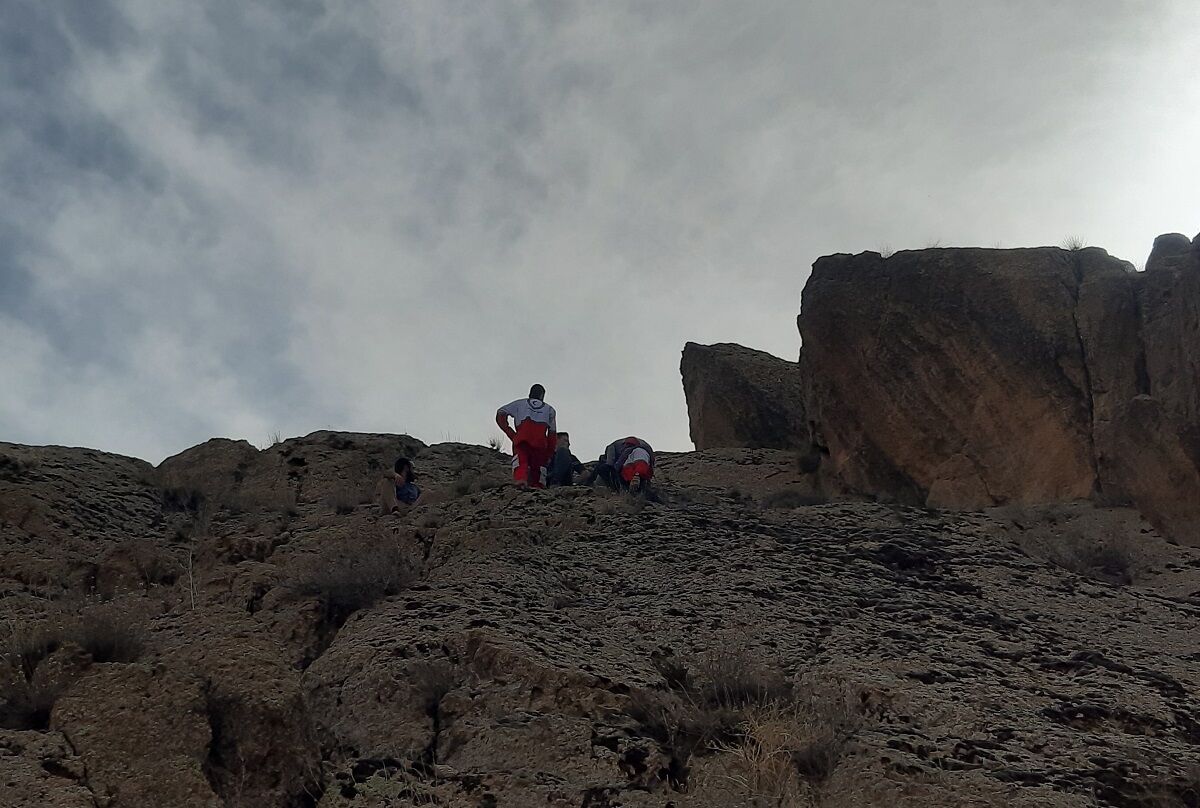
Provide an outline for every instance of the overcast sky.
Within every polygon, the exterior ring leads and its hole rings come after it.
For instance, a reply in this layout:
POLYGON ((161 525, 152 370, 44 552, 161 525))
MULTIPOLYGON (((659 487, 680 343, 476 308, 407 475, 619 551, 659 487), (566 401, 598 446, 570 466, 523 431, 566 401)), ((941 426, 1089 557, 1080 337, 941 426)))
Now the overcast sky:
POLYGON ((524 2, 4 0, 0 28, 0 440, 84 445, 157 460, 216 435, 266 442, 323 428, 409 433, 421 439, 481 442, 495 434, 494 411, 540 381, 584 460, 613 438, 636 432, 663 450, 691 448, 677 363, 684 341, 735 341, 794 359, 800 344, 794 322, 809 266, 820 254, 942 245, 1026 246, 1081 238, 1141 265, 1158 233, 1200 231, 1200 34, 1194 0, 818 0, 806 2, 524 2))

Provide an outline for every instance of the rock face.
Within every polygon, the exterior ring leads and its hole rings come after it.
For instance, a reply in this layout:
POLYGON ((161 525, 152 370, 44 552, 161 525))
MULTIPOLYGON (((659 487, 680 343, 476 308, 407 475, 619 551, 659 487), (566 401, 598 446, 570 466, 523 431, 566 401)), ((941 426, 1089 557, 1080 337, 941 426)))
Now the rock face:
POLYGON ((1135 504, 1160 528, 1183 540, 1200 543, 1200 248, 1181 235, 1160 237, 1144 274, 1094 248, 1072 251, 1050 248, 1014 250, 942 249, 899 253, 886 259, 875 253, 830 256, 817 261, 804 292, 799 324, 804 346, 801 364, 806 392, 796 411, 806 411, 814 443, 828 456, 822 472, 833 489, 936 507, 973 508, 1006 503, 1042 503, 1092 499, 1102 503, 1135 504))
POLYGON ((4 474, 0 506, 0 806, 375 808, 382 806, 699 808, 911 806, 1194 806, 1200 679, 1193 653, 1200 624, 1200 551, 1166 544, 1130 510, 1066 509, 951 514, 862 501, 800 506, 805 483, 791 450, 729 449, 660 456, 657 502, 577 488, 528 491, 486 483, 507 473, 507 457, 478 446, 420 444, 402 436, 319 433, 261 451, 228 442, 209 443, 152 469, 136 461, 78 450, 0 445, 4 474), (357 491, 402 449, 412 454, 429 499, 396 517, 346 496, 338 479, 357 491), (140 644, 119 650, 132 627, 111 622, 42 642, 83 600, 97 598, 114 614, 145 615, 140 644), (403 558, 412 573, 398 587, 380 588, 385 557, 403 558), (85 471, 86 492, 68 483, 85 471))
POLYGON ((807 448, 807 426, 802 403, 803 387, 798 364, 734 344, 701 345, 688 342, 683 351, 681 370, 689 417, 691 439, 698 449, 734 447, 743 448, 807 448))

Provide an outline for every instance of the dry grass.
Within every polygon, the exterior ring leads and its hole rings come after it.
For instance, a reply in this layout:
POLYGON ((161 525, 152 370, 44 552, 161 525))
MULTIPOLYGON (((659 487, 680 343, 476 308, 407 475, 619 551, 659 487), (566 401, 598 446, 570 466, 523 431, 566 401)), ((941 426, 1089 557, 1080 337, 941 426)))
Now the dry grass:
POLYGON ((41 664, 65 646, 74 645, 89 655, 93 663, 135 662, 143 653, 146 637, 143 613, 113 604, 86 605, 77 612, 34 620, 10 622, 0 650, 0 728, 17 729, 45 729, 54 704, 71 682, 61 674, 46 676, 41 664))
POLYGON ((504 439, 497 437, 491 437, 488 441, 487 446, 494 451, 501 452, 504 446, 504 439))
POLYGON ((1078 251, 1084 249, 1087 245, 1086 241, 1082 238, 1078 236, 1069 236, 1062 243, 1062 248, 1071 251, 1078 251))
POLYGON ((359 541, 349 544, 331 545, 308 562, 289 586, 293 594, 302 597, 316 597, 324 607, 328 619, 339 626, 352 613, 372 605, 382 599, 405 590, 417 579, 416 570, 408 555, 399 546, 391 543, 359 541))
POLYGON ((154 587, 173 584, 179 576, 179 564, 173 557, 154 541, 143 539, 131 539, 122 546, 121 553, 129 559, 138 577, 143 589, 149 589, 154 587))
POLYGON ((645 734, 654 739, 671 759, 671 786, 678 788, 686 786, 688 762, 692 756, 714 751, 735 743, 750 712, 790 698, 792 687, 779 670, 745 647, 734 643, 692 657, 656 656, 651 660, 669 689, 636 691, 631 697, 627 712, 645 734))
POLYGON ((727 644, 701 654, 692 666, 692 688, 703 704, 714 707, 741 708, 753 705, 768 705, 790 696, 791 685, 776 665, 771 665, 746 646, 738 644, 727 644))
POLYGON ((126 663, 136 661, 143 653, 146 641, 146 630, 144 616, 139 612, 124 608, 116 604, 97 604, 84 609, 73 623, 68 638, 88 653, 94 662, 103 663, 115 662, 126 663))
POLYGON ((856 693, 841 683, 825 683, 819 686, 802 682, 790 699, 756 706, 748 711, 739 727, 737 741, 720 745, 718 750, 731 756, 732 777, 752 795, 771 799, 782 805, 804 806, 812 802, 821 784, 828 780, 846 754, 852 739, 861 726, 862 718, 856 693))

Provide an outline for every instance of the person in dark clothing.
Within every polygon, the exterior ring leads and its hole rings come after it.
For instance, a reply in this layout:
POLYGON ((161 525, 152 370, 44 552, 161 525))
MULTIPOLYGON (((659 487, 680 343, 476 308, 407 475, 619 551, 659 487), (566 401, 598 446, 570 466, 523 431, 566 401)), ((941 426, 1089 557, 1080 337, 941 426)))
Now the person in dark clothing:
POLYGON ((582 466, 577 458, 571 453, 568 432, 557 432, 557 447, 552 458, 547 471, 547 486, 574 486, 575 475, 582 471, 582 466))
POLYGON ((397 503, 409 505, 416 503, 421 493, 415 482, 416 477, 411 460, 405 457, 399 457, 394 464, 395 486, 395 494, 397 503))

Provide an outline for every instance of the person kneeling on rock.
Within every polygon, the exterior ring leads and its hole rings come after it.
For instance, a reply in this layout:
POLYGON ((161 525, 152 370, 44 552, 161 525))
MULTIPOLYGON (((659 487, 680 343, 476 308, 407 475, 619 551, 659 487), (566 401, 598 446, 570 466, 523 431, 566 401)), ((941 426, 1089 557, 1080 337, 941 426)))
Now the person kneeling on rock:
POLYGON ((584 485, 592 485, 598 477, 615 490, 626 488, 633 493, 640 493, 654 476, 654 451, 648 443, 634 436, 630 436, 613 442, 609 445, 592 470, 584 485))

